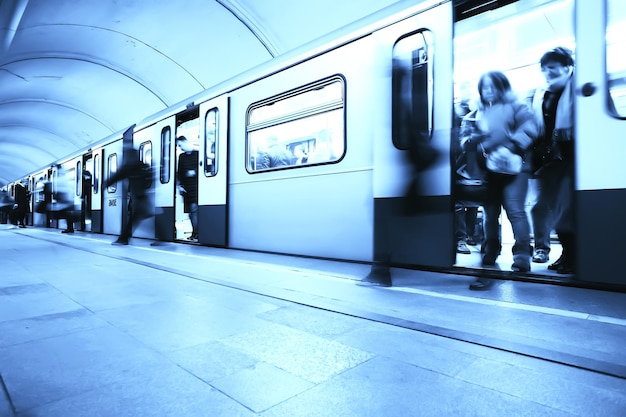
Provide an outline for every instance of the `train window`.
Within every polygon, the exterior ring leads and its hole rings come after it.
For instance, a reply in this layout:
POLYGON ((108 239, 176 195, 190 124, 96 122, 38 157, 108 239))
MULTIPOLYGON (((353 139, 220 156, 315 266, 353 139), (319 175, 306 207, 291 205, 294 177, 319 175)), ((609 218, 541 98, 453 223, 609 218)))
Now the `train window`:
POLYGON ((204 169, 205 176, 214 176, 217 172, 217 160, 216 160, 218 141, 217 143, 218 121, 218 109, 216 108, 207 112, 205 119, 205 142, 204 147, 205 151, 204 160, 205 160, 204 169))
POLYGON ((608 83, 609 89, 609 108, 615 116, 622 118, 626 118, 626 61, 623 56, 623 52, 626 45, 626 30, 624 23, 626 20, 626 4, 621 0, 609 0, 607 4, 606 54, 608 83))
POLYGON ((94 158, 94 164, 92 176, 93 180, 93 190, 94 194, 98 194, 99 190, 100 176, 100 169, 101 159, 100 154, 96 154, 94 158))
POLYGON ((335 162, 339 161, 345 153, 344 117, 345 83, 341 77, 332 78, 276 96, 250 106, 247 117, 247 171, 251 173, 293 167, 335 162))
POLYGON ((409 149, 413 141, 420 137, 429 139, 433 129, 432 59, 431 32, 427 30, 422 30, 400 38, 395 44, 393 50, 392 85, 392 139, 394 146, 400 149, 409 149))
POLYGON ((161 134, 161 150, 160 173, 160 182, 163 184, 169 183, 171 174, 171 168, 170 164, 171 158, 171 130, 169 126, 167 126, 162 129, 161 134))
MULTIPOLYGON (((152 168, 152 144, 149 140, 145 142, 141 143, 139 147, 139 153, 140 161, 144 163, 149 167, 152 168)), ((149 186, 152 186, 152 180, 151 178, 149 186)))
MULTIPOLYGON (((113 155, 109 155, 107 162, 107 178, 111 178, 117 171, 118 165, 118 161, 117 154, 111 154, 113 155)), ((117 183, 113 183, 107 187, 108 192, 111 193, 115 193, 117 189, 117 183)))

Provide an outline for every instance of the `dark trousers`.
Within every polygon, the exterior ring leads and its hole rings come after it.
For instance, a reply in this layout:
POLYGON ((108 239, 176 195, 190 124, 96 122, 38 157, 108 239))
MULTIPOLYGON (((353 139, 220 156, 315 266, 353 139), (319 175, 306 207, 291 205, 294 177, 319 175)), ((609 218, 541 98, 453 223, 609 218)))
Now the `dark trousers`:
POLYGON ((145 196, 140 196, 132 199, 129 205, 128 221, 121 232, 118 240, 124 241, 128 241, 132 235, 133 227, 137 225, 142 221, 152 216, 150 205, 150 200, 145 196))
POLYGON ((469 237, 474 238, 474 233, 478 210, 478 206, 466 206, 462 203, 458 202, 455 205, 455 236, 458 241, 467 239, 469 237))

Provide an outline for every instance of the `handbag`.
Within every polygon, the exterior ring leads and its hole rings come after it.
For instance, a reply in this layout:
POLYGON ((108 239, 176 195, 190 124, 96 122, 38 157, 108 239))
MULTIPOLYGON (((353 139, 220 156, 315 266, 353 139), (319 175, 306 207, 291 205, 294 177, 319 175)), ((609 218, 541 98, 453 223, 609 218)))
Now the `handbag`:
POLYGON ((488 153, 484 153, 486 160, 486 166, 489 171, 502 174, 513 175, 521 174, 523 163, 523 158, 519 155, 512 152, 507 148, 503 146, 500 146, 493 151, 488 153))
POLYGON ((488 201, 489 197, 489 191, 487 181, 482 179, 472 179, 460 178, 455 181, 454 196, 456 201, 460 201, 468 203, 474 203, 482 205, 488 201))
POLYGON ((475 203, 481 205, 487 202, 490 194, 486 178, 487 177, 481 153, 474 150, 462 152, 456 162, 458 167, 456 171, 456 179, 454 185, 454 196, 456 201, 475 203))

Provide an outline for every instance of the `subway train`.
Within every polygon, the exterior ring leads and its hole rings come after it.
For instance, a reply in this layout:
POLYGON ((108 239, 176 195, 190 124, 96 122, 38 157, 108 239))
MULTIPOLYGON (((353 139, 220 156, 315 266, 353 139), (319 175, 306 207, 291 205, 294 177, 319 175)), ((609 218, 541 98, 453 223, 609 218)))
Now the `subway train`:
MULTIPOLYGON (((32 193, 31 225, 56 228, 63 223, 36 209, 44 198, 43 185, 48 180, 58 189, 61 178, 71 178, 79 231, 117 235, 126 220, 127 183, 105 184, 131 152, 139 152, 141 160, 152 168, 151 189, 153 217, 134 228, 132 237, 422 269, 493 275, 509 278, 626 289, 626 276, 621 270, 626 228, 626 164, 622 163, 626 150, 626 61, 622 52, 626 46, 626 7, 621 0, 424 1, 408 7, 391 7, 213 87, 60 160, 54 161, 23 179, 32 193), (492 70, 504 71, 518 96, 527 97, 544 82, 538 61, 544 52, 559 45, 573 50, 575 59, 575 161, 574 204, 578 255, 575 274, 560 276, 535 263, 529 273, 512 273, 506 257, 510 250, 511 232, 505 213, 501 217, 502 255, 495 267, 482 267, 478 245, 468 254, 458 254, 455 232, 454 154, 457 132, 455 106, 466 94, 476 98, 479 75, 492 70), (189 217, 177 188, 178 136, 188 137, 198 152, 198 209, 197 236, 193 236, 189 217), (287 155, 278 166, 266 162, 261 151, 271 145, 287 155)), ((532 178, 527 205, 529 212, 534 203, 532 178)), ((480 209, 474 230, 480 235, 480 209)), ((554 254, 558 252, 558 239, 554 238, 554 254)))

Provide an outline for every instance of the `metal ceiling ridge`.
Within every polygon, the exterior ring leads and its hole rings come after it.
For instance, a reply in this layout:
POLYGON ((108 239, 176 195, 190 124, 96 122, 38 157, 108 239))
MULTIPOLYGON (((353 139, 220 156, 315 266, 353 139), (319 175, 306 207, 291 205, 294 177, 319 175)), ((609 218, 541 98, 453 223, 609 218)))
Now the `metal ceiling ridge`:
POLYGON ((0 44, 2 48, 0 51, 0 55, 3 55, 10 48, 20 23, 29 0, 2 0, 0 3, 0 44))
POLYGON ((245 26, 248 30, 263 46, 270 55, 274 58, 278 56, 282 53, 284 48, 280 48, 276 39, 270 39, 269 30, 265 28, 254 18, 254 14, 247 10, 241 3, 236 0, 214 0, 230 13, 245 26))

